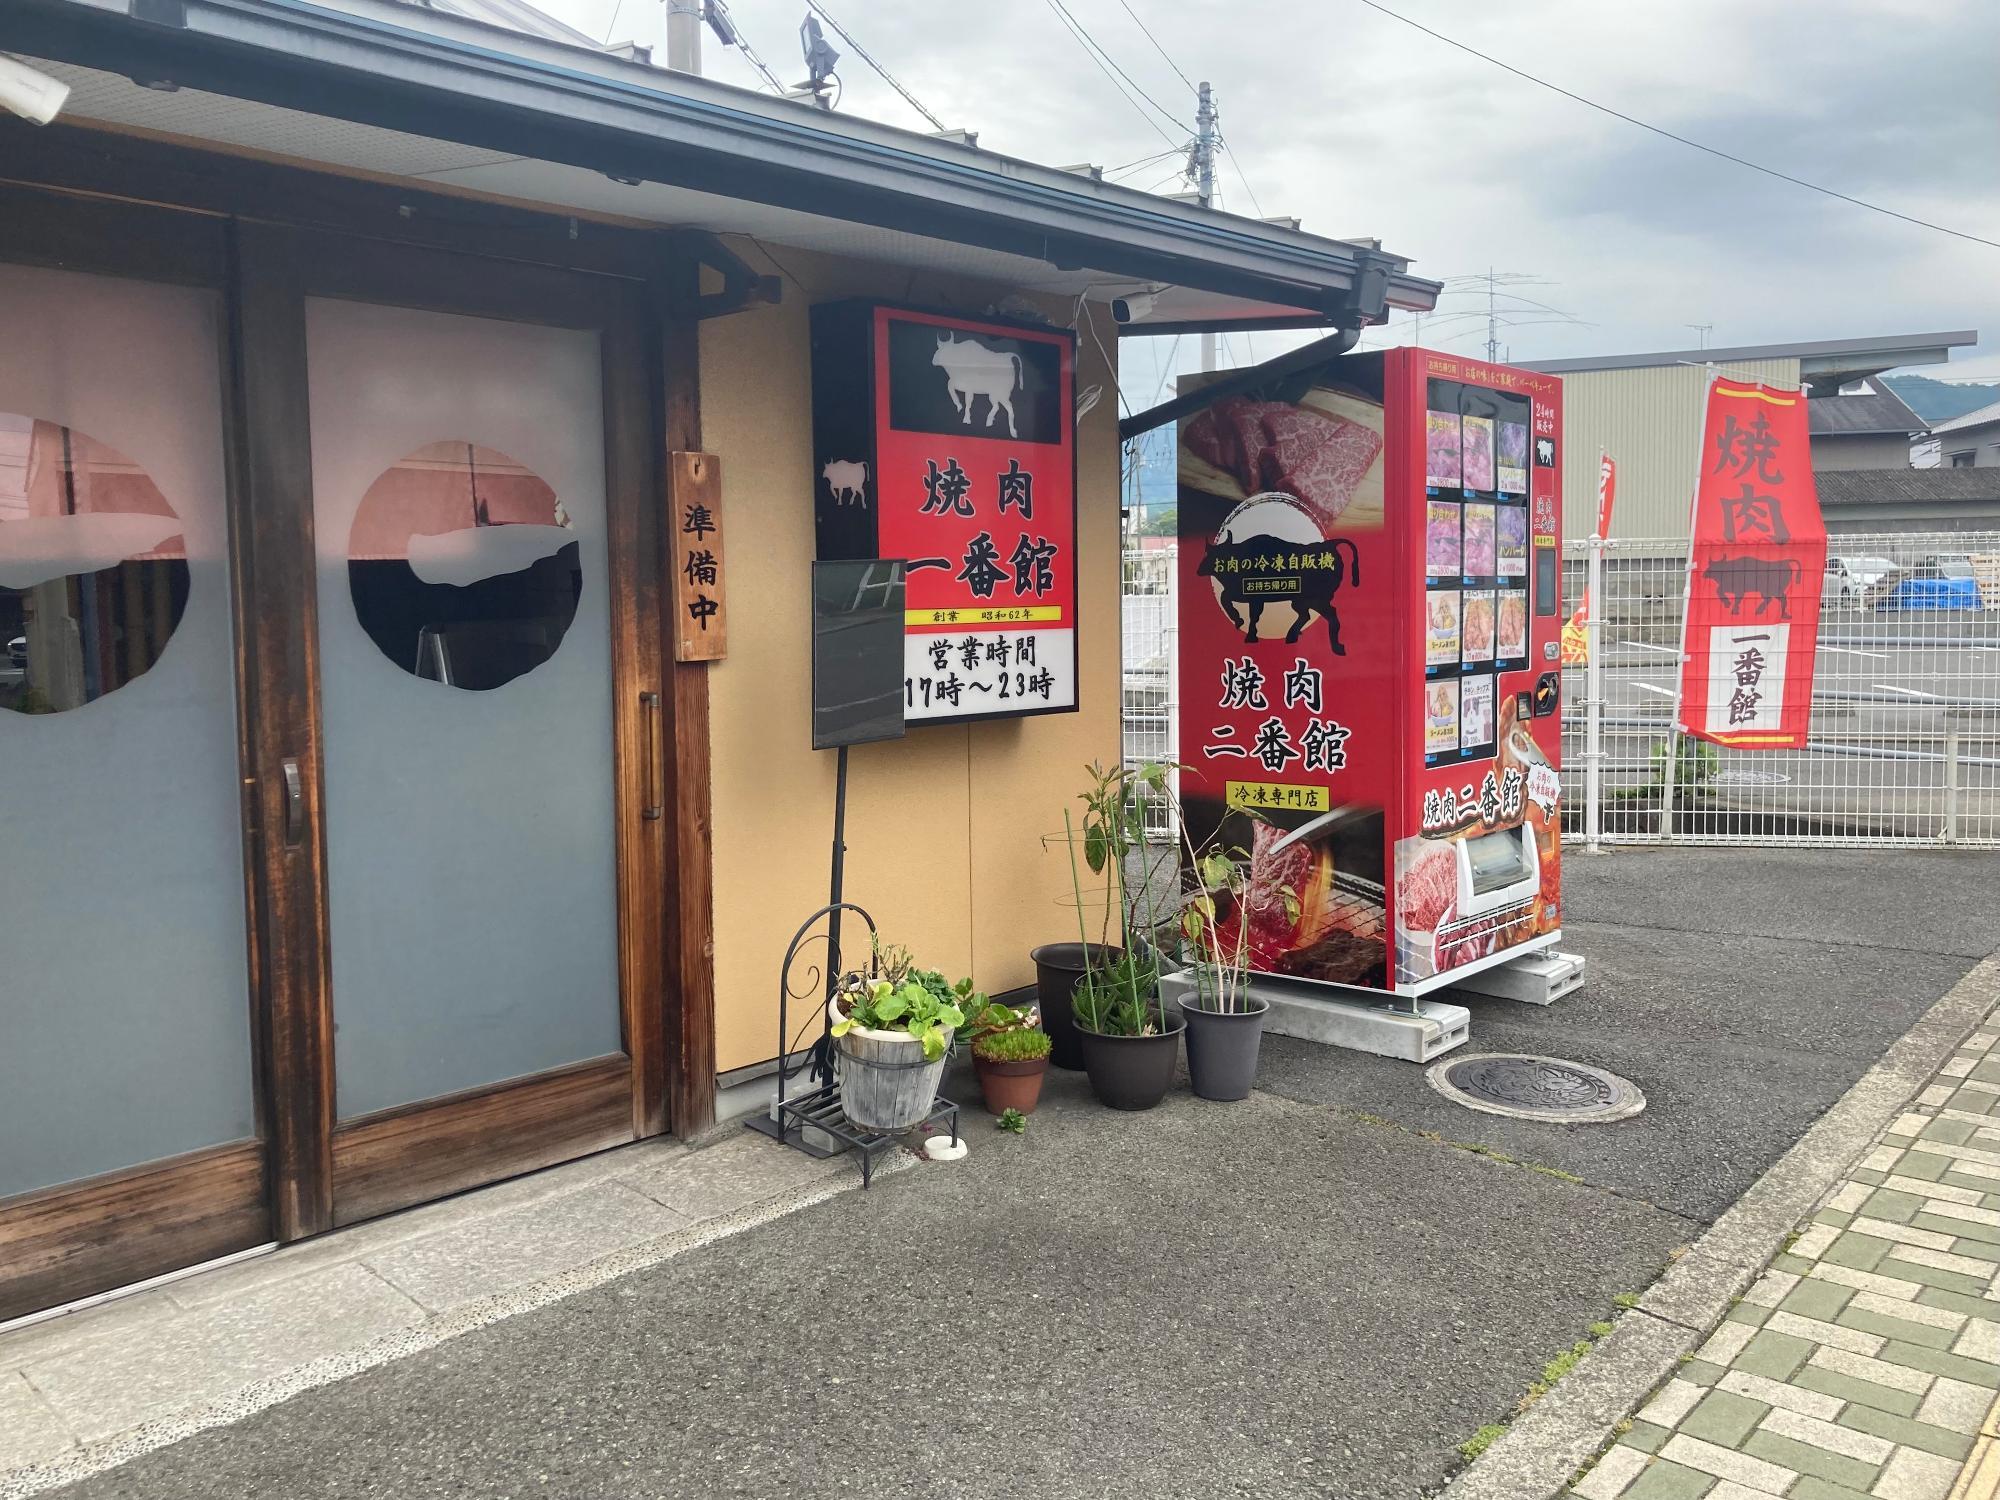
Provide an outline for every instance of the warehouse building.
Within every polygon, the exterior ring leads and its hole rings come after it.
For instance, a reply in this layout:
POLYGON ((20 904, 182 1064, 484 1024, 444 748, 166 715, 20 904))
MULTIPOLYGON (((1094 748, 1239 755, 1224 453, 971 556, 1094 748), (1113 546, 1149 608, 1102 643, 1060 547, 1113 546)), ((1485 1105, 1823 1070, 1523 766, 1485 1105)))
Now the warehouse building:
POLYGON ((1576 540, 1593 529, 1599 454, 1610 453, 1618 462, 1618 488, 1611 528, 1615 538, 1684 536, 1696 475, 1704 396, 1711 366, 1727 376, 1808 389, 1815 471, 1907 470, 1911 440, 1924 425, 1877 377, 1893 369, 1946 363, 1953 349, 1975 345, 1977 332, 1965 330, 1754 346, 1682 350, 1529 363, 1526 367, 1563 377, 1567 449, 1563 457, 1564 535, 1576 540))

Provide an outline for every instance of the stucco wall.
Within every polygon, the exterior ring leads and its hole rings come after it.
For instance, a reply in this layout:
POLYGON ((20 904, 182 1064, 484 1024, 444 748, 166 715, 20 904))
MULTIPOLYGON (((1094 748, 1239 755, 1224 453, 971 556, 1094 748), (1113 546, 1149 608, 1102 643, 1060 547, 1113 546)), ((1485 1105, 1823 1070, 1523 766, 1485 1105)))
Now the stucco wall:
POLYGON ((1811 448, 1814 468, 1821 471, 1910 468, 1911 444, 1908 434, 1820 434, 1813 438, 1811 448))
MULTIPOLYGON (((836 757, 809 749, 809 569, 813 554, 808 305, 863 294, 916 305, 983 308, 993 290, 784 250, 787 279, 783 304, 706 322, 701 337, 703 446, 721 456, 729 561, 730 654, 711 671, 717 1064, 723 1073, 776 1056, 778 966, 793 930, 827 895, 836 757)), ((904 740, 851 751, 846 896, 871 911, 888 940, 908 944, 921 960, 994 992, 1033 981, 1028 949, 1072 932, 1066 859, 1041 844, 1079 788, 1083 764, 1119 756, 1119 459, 1115 379, 1087 328, 1080 339, 1078 390, 1102 383, 1106 396, 1079 426, 1080 713, 1025 720, 913 730, 904 740)), ((1099 309, 1098 327, 1115 358, 1110 321, 1099 309)), ((1048 307, 1064 321, 1068 303, 1048 307)))

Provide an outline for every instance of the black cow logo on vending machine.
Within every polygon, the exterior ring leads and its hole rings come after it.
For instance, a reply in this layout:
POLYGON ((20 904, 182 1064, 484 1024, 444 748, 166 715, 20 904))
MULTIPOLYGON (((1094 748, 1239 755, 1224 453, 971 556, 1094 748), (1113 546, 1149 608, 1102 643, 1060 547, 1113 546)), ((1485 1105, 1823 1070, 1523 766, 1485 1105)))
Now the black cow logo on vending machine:
POLYGON ((1274 604, 1289 604, 1294 616, 1283 640, 1295 645, 1315 615, 1325 618, 1332 653, 1345 656, 1335 598, 1345 583, 1360 584, 1360 557, 1355 541, 1346 537, 1327 537, 1295 498, 1279 493, 1269 492, 1251 497, 1231 513, 1207 542, 1196 575, 1212 580, 1220 606, 1249 644, 1258 642, 1263 607, 1274 604))

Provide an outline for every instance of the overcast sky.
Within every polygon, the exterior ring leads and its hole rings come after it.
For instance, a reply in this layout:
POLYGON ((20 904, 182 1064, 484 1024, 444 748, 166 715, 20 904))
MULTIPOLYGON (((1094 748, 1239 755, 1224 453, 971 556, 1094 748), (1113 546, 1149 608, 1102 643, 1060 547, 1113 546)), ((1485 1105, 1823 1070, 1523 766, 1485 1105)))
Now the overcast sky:
MULTIPOLYGON (((1373 235, 1431 278, 1497 271, 1529 279, 1502 288, 1567 315, 1504 299, 1503 358, 1526 359, 1912 332, 1976 328, 1981 346, 1926 374, 2000 379, 2000 252, 1799 189, 1650 134, 1501 71, 1351 0, 1127 0, 1183 70, 1214 85, 1233 158, 1221 167, 1227 209, 1299 215, 1307 229, 1338 236, 1373 235)), ((1681 134, 1917 217, 2000 241, 2000 5, 1993 0, 1661 0, 1645 5, 1576 0, 1386 0, 1392 8, 1515 66, 1681 134)), ((947 125, 977 130, 982 148, 1055 165, 1085 160, 1114 167, 1165 151, 1185 133, 1124 101, 1043 0, 941 4, 936 0, 827 0, 833 15, 947 125)), ((1117 0, 1065 0, 1071 12, 1147 93, 1183 122, 1193 121, 1192 93, 1117 0)), ((784 82, 797 81, 803 0, 731 0, 737 25, 784 82)), ((537 0, 596 36, 664 44, 664 0, 537 0)), ((915 128, 929 127, 833 35, 842 53, 843 111, 915 128)), ((1429 321, 1422 342, 1477 354, 1486 339, 1484 318, 1429 321)), ((726 82, 757 84, 748 63, 705 37, 705 72, 726 82)), ((1138 189, 1179 190, 1172 157, 1126 178, 1138 189)), ((1485 291, 1454 281, 1440 311, 1485 306, 1485 291)), ((1264 358, 1283 345, 1267 335, 1253 352, 1264 358)), ((1239 337, 1225 363, 1252 356, 1239 337)))

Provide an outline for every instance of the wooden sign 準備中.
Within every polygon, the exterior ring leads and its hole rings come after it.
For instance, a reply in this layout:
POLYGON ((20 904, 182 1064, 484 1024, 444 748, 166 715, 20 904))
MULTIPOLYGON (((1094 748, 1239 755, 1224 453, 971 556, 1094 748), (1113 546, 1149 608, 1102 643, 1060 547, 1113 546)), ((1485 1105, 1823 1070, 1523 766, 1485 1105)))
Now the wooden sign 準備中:
POLYGON ((676 660, 683 662, 723 660, 727 652, 727 620, 719 458, 712 453, 675 451, 670 458, 670 553, 676 660))

